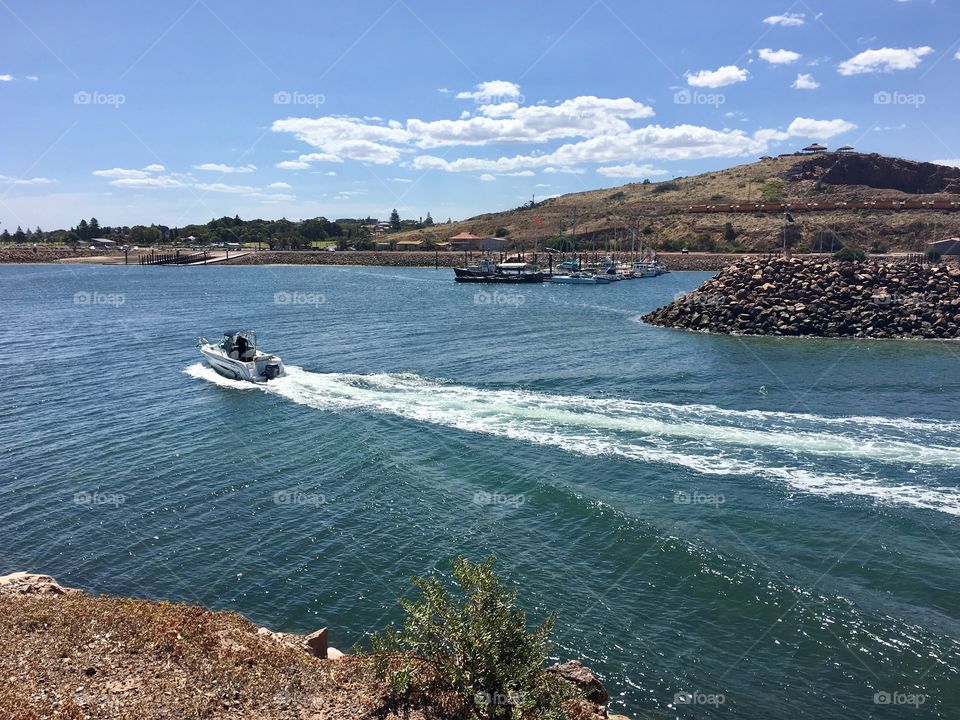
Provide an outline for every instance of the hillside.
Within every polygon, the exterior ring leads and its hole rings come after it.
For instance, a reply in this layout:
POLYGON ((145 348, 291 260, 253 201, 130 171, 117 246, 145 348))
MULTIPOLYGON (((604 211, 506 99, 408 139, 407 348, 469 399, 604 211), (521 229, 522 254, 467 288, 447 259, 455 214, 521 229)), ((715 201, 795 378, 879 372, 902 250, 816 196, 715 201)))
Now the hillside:
MULTIPOLYGON (((816 155, 786 155, 700 175, 656 183, 632 183, 613 188, 568 194, 540 202, 534 207, 487 214, 450 224, 390 235, 397 240, 429 238, 439 242, 461 232, 492 236, 498 228, 507 228, 511 239, 528 248, 557 240, 562 222, 565 237, 569 238, 575 211, 578 249, 598 247, 630 248, 630 229, 637 223, 637 244, 667 250, 765 251, 780 246, 784 221, 781 213, 689 213, 690 205, 768 201, 790 202, 902 200, 960 200, 960 169, 870 154, 828 154, 816 155), (728 222, 736 235, 732 240, 725 231, 728 222)), ((928 241, 960 235, 960 212, 944 210, 843 209, 796 213, 797 249, 818 248, 822 238, 829 246, 833 231, 835 244, 842 242, 875 251, 921 251, 928 241)))

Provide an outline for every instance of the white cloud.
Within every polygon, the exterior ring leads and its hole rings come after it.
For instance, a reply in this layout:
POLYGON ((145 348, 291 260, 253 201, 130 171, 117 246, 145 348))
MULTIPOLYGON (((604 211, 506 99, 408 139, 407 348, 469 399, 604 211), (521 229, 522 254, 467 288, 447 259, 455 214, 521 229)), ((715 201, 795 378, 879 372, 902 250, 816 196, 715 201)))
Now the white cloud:
POLYGON ((702 70, 693 74, 687 73, 687 81, 690 86, 697 87, 719 88, 737 83, 746 81, 749 76, 748 70, 739 68, 735 65, 721 66, 716 70, 702 70))
POLYGON ((39 77, 35 75, 28 75, 24 77, 26 78, 25 79, 29 81, 38 81, 39 77))
POLYGON ((240 166, 234 166, 218 163, 201 163, 203 164, 193 165, 194 169, 206 171, 219 172, 227 174, 236 173, 250 173, 256 170, 256 166, 252 164, 248 164, 240 166))
POLYGON ((783 26, 802 26, 805 22, 805 15, 802 13, 784 13, 786 14, 770 16, 764 19, 763 22, 770 25, 783 26))
POLYGON ((682 160, 710 157, 730 157, 762 151, 766 146, 740 130, 715 130, 704 127, 688 125, 665 127, 653 125, 617 134, 606 135, 560 146, 555 150, 547 154, 506 156, 495 159, 468 157, 450 161, 436 156, 422 155, 414 158, 414 168, 419 169, 436 169, 451 172, 486 172, 507 173, 525 169, 543 168, 543 173, 561 172, 583 164, 632 162, 639 159, 682 160))
POLYGON ((302 155, 297 162, 277 165, 289 169, 304 169, 304 163, 324 161, 340 162, 344 158, 379 164, 392 164, 400 158, 400 150, 389 143, 406 143, 410 135, 401 127, 369 123, 357 118, 327 116, 318 118, 290 118, 274 121, 272 131, 293 133, 298 139, 323 151, 310 157, 302 155))
POLYGON ((839 118, 830 120, 818 120, 807 118, 797 117, 790 124, 787 131, 789 135, 816 139, 825 140, 857 128, 855 124, 839 118))
POLYGON ((213 192, 245 194, 256 194, 260 192, 257 187, 232 185, 221 183, 198 183, 193 186, 200 190, 213 192))
POLYGON ((481 175, 480 174, 479 179, 484 182, 491 182, 496 180, 496 178, 493 174, 485 173, 481 175))
POLYGON ((0 183, 12 185, 44 185, 56 183, 58 181, 48 178, 42 177, 22 178, 18 178, 2 175, 0 175, 0 183))
POLYGON ((285 182, 275 182, 268 185, 268 188, 275 189, 291 189, 291 185, 285 182))
POLYGON ((668 174, 668 171, 648 164, 640 165, 632 163, 622 165, 601 167, 597 168, 597 172, 605 176, 617 178, 633 178, 659 176, 668 174))
POLYGON ((793 51, 784 49, 774 50, 767 48, 763 48, 758 51, 758 55, 761 59, 773 64, 790 64, 796 62, 801 58, 801 54, 793 51))
POLYGON ((334 171, 330 171, 323 173, 326 176, 335 176, 338 174, 334 171))
POLYGON ((927 46, 912 48, 885 48, 864 51, 841 63, 838 67, 840 74, 847 76, 884 71, 889 72, 895 70, 907 70, 916 68, 921 62, 923 57, 933 52, 932 48, 927 46))
POLYGON ((143 168, 146 172, 153 173, 158 173, 163 172, 167 169, 163 165, 159 164, 150 164, 143 168))
POLYGON ((13 80, 14 79, 12 75, 6 74, 0 74, 0 82, 9 82, 13 80))
POLYGON ((936 164, 941 165, 955 167, 960 168, 960 158, 954 158, 952 159, 945 159, 933 160, 932 162, 936 164))
POLYGON ((112 178, 124 178, 128 179, 141 178, 146 178, 150 175, 143 170, 116 168, 93 171, 93 175, 101 177, 112 178))
POLYGON ((171 188, 183 186, 183 183, 173 178, 164 176, 150 177, 136 178, 128 177, 111 180, 110 184, 115 186, 139 188, 171 188))
POLYGON ((516 172, 506 173, 507 176, 518 177, 528 177, 535 176, 536 173, 530 170, 524 170, 516 172))
POLYGON ((496 80, 478 83, 473 91, 464 91, 456 94, 456 99, 471 99, 478 102, 489 102, 494 99, 506 99, 504 98, 516 99, 521 97, 520 88, 517 84, 507 81, 496 80))
POLYGON ((795 89, 808 90, 816 89, 821 85, 813 78, 812 74, 798 73, 797 77, 791 87, 795 89))
POLYGON ((391 178, 392 183, 393 182, 402 183, 410 183, 414 182, 411 179, 407 178, 398 177, 395 177, 391 178))
POLYGON ((497 143, 540 143, 555 139, 574 137, 590 137, 608 133, 622 132, 630 130, 627 120, 651 117, 655 112, 649 106, 626 97, 615 99, 580 96, 552 106, 540 105, 521 107, 511 102, 483 106, 479 109, 480 115, 465 119, 429 121, 410 119, 407 123, 408 135, 421 149, 456 145, 483 145, 497 143))

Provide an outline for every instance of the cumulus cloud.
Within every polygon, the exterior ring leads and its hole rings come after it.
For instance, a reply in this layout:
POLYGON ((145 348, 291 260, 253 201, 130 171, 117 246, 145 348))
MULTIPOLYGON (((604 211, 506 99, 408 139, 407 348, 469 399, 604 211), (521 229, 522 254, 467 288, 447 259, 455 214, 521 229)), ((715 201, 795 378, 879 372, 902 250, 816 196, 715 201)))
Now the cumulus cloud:
POLYGON ((626 163, 640 159, 683 160, 707 157, 729 157, 762 151, 765 146, 739 130, 715 130, 704 127, 688 125, 665 127, 655 125, 612 135, 605 135, 578 142, 562 145, 552 152, 543 154, 506 156, 495 159, 468 157, 451 160, 429 155, 421 155, 414 158, 413 164, 416 169, 436 169, 451 172, 484 172, 507 173, 525 169, 543 168, 544 173, 563 171, 582 164, 626 163))
POLYGON ((256 170, 256 166, 252 164, 248 164, 239 166, 232 166, 220 163, 201 163, 203 164, 193 165, 194 169, 206 171, 220 172, 225 174, 238 173, 250 173, 256 170))
POLYGON ((496 80, 478 83, 475 87, 473 91, 463 91, 456 94, 456 99, 469 99, 479 102, 490 102, 495 99, 516 99, 521 97, 520 88, 517 84, 508 81, 496 80))
POLYGON ((274 121, 271 131, 292 133, 298 139, 321 150, 321 154, 309 159, 302 157, 297 161, 279 165, 288 169, 304 169, 303 164, 318 161, 331 161, 338 162, 345 158, 379 164, 392 164, 400 158, 400 150, 391 143, 405 143, 410 139, 406 129, 389 124, 385 125, 369 122, 356 118, 327 116, 318 118, 290 118, 274 121))
POLYGON ((801 58, 801 54, 793 51, 784 49, 774 50, 767 48, 763 48, 758 51, 758 56, 763 60, 773 64, 790 64, 795 62, 801 58))
POLYGON ((597 172, 605 176, 617 178, 634 178, 660 176, 668 174, 667 170, 647 164, 639 165, 633 163, 623 165, 609 166, 597 168, 597 172))
POLYGON ((580 96, 552 106, 540 105, 521 107, 512 102, 481 106, 479 115, 464 119, 429 121, 414 119, 408 120, 406 129, 409 139, 422 149, 458 145, 482 145, 498 143, 542 143, 550 140, 574 137, 588 137, 611 133, 628 131, 630 127, 626 120, 651 117, 654 113, 653 108, 629 98, 608 99, 591 96, 580 96))
POLYGON ((792 26, 802 26, 805 22, 805 15, 802 13, 785 13, 785 14, 766 17, 763 22, 770 25, 787 27, 792 26))
POLYGON ((795 89, 806 90, 810 90, 818 88, 821 85, 815 80, 811 74, 798 73, 797 77, 792 86, 795 89))
POLYGON ((932 48, 927 46, 912 48, 886 48, 866 50, 841 63, 838 67, 840 74, 847 76, 878 72, 890 72, 896 70, 907 70, 916 68, 921 62, 923 57, 933 52, 932 48))
POLYGON ((12 75, 6 74, 0 74, 0 82, 9 82, 13 80, 14 79, 12 75))
POLYGON ((716 70, 702 70, 692 74, 687 74, 687 81, 690 86, 697 87, 718 88, 746 81, 750 75, 746 69, 742 69, 735 65, 721 66, 716 70))
POLYGON ((275 182, 268 185, 268 188, 275 189, 291 189, 291 185, 285 182, 275 182))
POLYGON ((491 182, 496 180, 496 178, 493 174, 485 173, 481 175, 480 174, 479 179, 484 182, 491 182))
POLYGON ((137 188, 169 188, 180 187, 185 184, 178 178, 159 174, 166 172, 166 168, 160 164, 150 164, 141 169, 113 168, 93 171, 92 175, 110 179, 110 184, 115 186, 137 188))

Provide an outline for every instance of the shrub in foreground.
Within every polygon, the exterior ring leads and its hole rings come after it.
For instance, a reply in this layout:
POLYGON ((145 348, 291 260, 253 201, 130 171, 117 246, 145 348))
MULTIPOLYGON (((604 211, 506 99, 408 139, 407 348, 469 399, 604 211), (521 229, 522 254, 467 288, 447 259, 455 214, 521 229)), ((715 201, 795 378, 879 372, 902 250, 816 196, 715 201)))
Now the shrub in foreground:
POLYGON ((416 600, 400 600, 405 616, 401 630, 390 628, 372 636, 373 660, 381 676, 389 680, 392 706, 408 709, 412 706, 433 707, 452 717, 497 719, 550 720, 564 718, 563 701, 574 694, 566 683, 543 672, 555 615, 528 632, 524 610, 515 606, 516 590, 508 587, 493 571, 494 556, 481 563, 472 563, 461 556, 451 563, 454 587, 448 588, 436 575, 413 579, 422 596, 416 600))

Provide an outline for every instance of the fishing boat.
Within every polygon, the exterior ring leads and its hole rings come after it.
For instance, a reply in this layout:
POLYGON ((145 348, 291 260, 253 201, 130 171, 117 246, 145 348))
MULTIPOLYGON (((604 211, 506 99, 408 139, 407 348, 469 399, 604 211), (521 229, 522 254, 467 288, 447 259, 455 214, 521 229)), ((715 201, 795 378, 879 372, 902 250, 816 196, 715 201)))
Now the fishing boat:
POLYGON ((635 277, 641 278, 658 276, 669 271, 660 261, 635 261, 632 266, 635 277))
POLYGON ((465 268, 454 268, 456 282, 467 283, 501 283, 505 284, 542 283, 545 275, 534 265, 522 262, 503 263, 497 264, 493 260, 483 259, 478 265, 465 268))
POLYGON ((283 376, 285 371, 282 361, 278 356, 260 351, 257 347, 256 332, 248 330, 230 330, 223 333, 222 339, 216 343, 211 342, 202 337, 198 338, 197 346, 208 363, 216 372, 228 378, 256 383, 263 383, 283 376))

